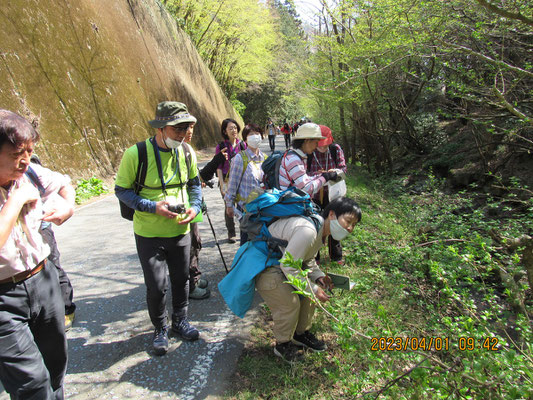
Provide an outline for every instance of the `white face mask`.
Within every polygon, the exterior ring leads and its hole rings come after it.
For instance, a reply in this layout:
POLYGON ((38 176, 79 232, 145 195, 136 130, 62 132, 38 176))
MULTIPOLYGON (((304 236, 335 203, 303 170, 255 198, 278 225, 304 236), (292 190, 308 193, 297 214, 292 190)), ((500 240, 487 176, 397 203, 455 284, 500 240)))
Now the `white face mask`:
POLYGON ((349 231, 342 227, 338 221, 338 219, 333 219, 335 220, 330 220, 330 230, 332 238, 338 241, 342 241, 345 237, 349 235, 349 231))
POLYGON ((170 149, 175 149, 182 145, 183 141, 184 141, 185 137, 180 141, 175 140, 168 137, 165 137, 164 140, 166 146, 170 149))
POLYGON ((257 134, 252 134, 254 135, 248 135, 247 140, 247 142, 246 140, 248 146, 254 149, 257 149, 262 140, 261 135, 257 134))

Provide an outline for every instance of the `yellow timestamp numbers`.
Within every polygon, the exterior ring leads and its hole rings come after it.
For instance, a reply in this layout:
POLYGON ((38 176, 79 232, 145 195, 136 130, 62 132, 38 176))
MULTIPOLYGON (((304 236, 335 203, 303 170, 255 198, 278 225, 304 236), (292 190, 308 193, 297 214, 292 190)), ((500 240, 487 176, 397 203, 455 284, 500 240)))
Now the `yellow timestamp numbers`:
POLYGON ((459 351, 473 351, 477 349, 483 349, 489 351, 498 351, 499 347, 499 339, 495 337, 478 338, 470 337, 459 337, 456 343, 452 343, 449 337, 371 337, 371 351, 415 351, 419 350, 448 351, 454 344, 459 351))
POLYGON ((458 349, 462 351, 472 351, 476 349, 483 349, 489 351, 498 351, 499 347, 498 346, 500 340, 496 337, 476 338, 470 337, 458 337, 458 349))

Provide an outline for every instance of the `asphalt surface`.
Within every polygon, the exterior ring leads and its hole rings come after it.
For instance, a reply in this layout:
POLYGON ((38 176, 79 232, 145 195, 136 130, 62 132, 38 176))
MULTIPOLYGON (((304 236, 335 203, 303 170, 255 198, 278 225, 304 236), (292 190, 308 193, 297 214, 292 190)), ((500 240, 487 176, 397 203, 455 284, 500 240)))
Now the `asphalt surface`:
MULTIPOLYGON (((199 260, 202 277, 208 279, 212 297, 202 300, 190 300, 189 319, 201 332, 200 339, 194 342, 186 342, 171 336, 169 352, 163 356, 155 356, 151 349, 153 330, 146 308, 145 286, 135 247, 132 223, 121 218, 117 199, 113 194, 102 199, 77 209, 73 217, 63 225, 54 228, 61 255, 61 263, 72 281, 77 308, 75 324, 68 333, 69 360, 65 384, 65 396, 69 399, 214 399, 219 397, 227 390, 238 359, 250 333, 250 328, 256 316, 260 298, 257 294, 254 307, 243 320, 231 313, 219 293, 216 285, 226 274, 207 218, 199 225, 203 246, 199 260)), ((217 187, 203 190, 211 219, 228 268, 239 245, 228 243, 223 213, 223 203, 217 187)), ((284 151, 283 138, 278 136, 275 146, 284 151)), ((268 140, 264 140, 260 148, 269 155, 268 140)), ((0 400, 9 399, 4 391, 0 396, 0 400)), ((170 295, 167 309, 171 314, 170 295)))

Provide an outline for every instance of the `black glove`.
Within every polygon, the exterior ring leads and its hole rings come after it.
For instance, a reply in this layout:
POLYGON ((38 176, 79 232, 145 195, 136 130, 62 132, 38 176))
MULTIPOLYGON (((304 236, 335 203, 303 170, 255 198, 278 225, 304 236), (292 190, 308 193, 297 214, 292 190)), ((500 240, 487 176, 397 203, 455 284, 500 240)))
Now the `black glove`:
POLYGON ((322 175, 326 181, 332 180, 336 180, 337 178, 337 172, 333 171, 329 172, 323 172, 322 175))
POLYGON ((211 180, 215 174, 217 169, 218 165, 222 164, 226 159, 224 154, 222 153, 217 153, 206 165, 200 172, 200 176, 204 182, 207 182, 211 180))

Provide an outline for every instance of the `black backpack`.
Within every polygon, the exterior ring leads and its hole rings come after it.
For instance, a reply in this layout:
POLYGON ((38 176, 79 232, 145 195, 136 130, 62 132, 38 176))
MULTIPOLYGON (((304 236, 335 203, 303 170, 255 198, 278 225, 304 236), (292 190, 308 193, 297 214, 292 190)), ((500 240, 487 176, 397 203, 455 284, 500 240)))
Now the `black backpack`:
POLYGON ((265 160, 261 166, 264 173, 263 179, 263 183, 266 189, 274 189, 272 188, 280 189, 279 178, 279 172, 281 163, 284 157, 290 152, 291 152, 301 157, 296 151, 290 149, 283 152, 277 151, 273 151, 271 155, 265 160))
MULTIPOLYGON (((135 180, 133 184, 133 189, 135 194, 139 194, 146 177, 147 167, 147 155, 146 142, 144 141, 136 143, 138 151, 138 155, 139 161, 135 180)), ((121 216, 126 219, 132 221, 135 210, 127 205, 119 199, 119 204, 120 208, 121 216)))
MULTIPOLYGON (((148 163, 146 141, 142 141, 137 143, 139 161, 135 180, 133 184, 134 193, 138 195, 143 187, 147 187, 144 184, 146 176, 148 163)), ((121 216, 126 219, 132 221, 135 210, 119 200, 121 216)), ((188 144, 183 143, 184 152, 187 169, 187 175, 188 177, 190 166, 190 159, 191 155, 188 144)), ((158 173, 162 174, 160 165, 158 163, 158 173)), ((169 187, 173 187, 176 185, 166 186, 169 187)), ((154 143, 152 144, 155 146, 158 144, 154 143)), ((162 187, 160 188, 164 190, 166 188, 162 187)), ((152 189, 156 188, 148 187, 152 189)))

